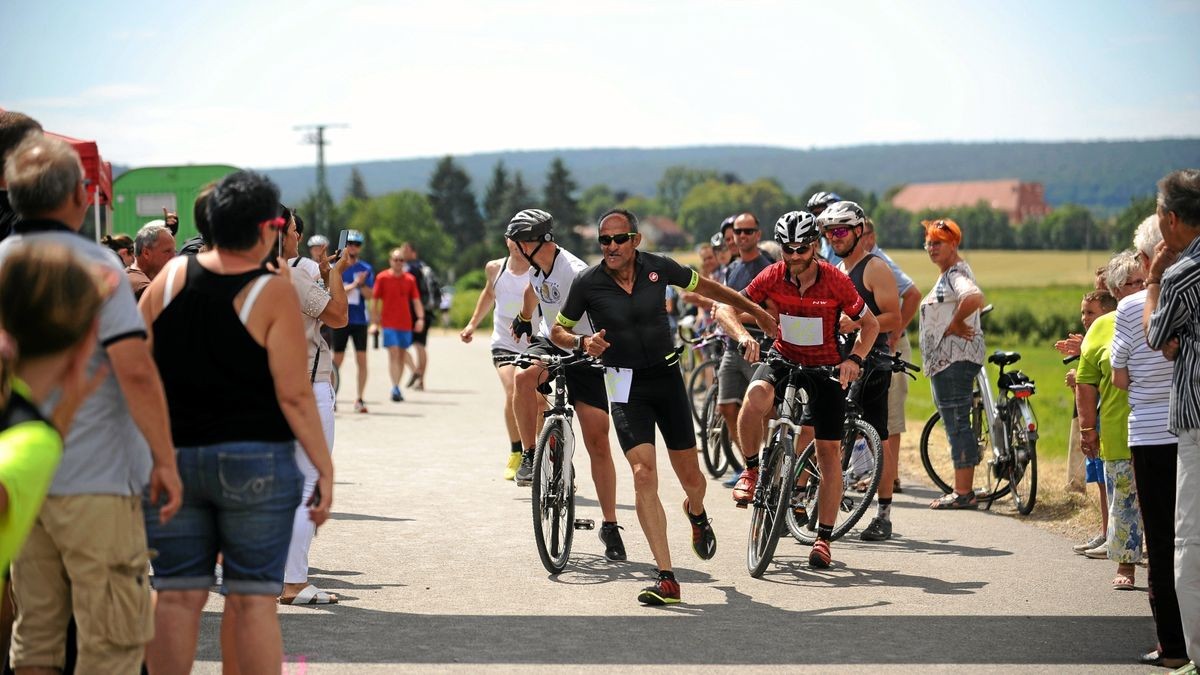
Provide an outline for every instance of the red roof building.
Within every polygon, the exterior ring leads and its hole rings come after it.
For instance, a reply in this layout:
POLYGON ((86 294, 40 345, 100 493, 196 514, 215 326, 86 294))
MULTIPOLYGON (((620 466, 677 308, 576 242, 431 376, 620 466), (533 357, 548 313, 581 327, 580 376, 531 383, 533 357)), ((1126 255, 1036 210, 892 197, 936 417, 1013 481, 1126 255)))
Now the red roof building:
POLYGON ((1049 213, 1051 209, 1045 202, 1043 184, 1035 182, 1023 182, 1017 179, 961 182, 909 184, 902 189, 891 199, 892 205, 915 213, 928 209, 944 209, 956 207, 973 206, 982 200, 992 208, 1006 213, 1012 223, 1016 224, 1033 217, 1041 217, 1049 213))

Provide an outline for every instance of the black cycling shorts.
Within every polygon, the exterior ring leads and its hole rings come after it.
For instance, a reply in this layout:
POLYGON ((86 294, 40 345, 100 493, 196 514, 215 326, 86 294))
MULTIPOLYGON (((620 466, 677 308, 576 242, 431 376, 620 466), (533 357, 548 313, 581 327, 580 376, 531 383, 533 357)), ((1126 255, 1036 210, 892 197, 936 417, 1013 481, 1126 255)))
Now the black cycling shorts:
MULTIPOLYGON (((828 378, 804 377, 799 381, 807 393, 809 402, 805 408, 802 421, 805 426, 813 426, 816 440, 841 440, 844 426, 845 412, 844 400, 846 393, 837 382, 828 378)), ((787 383, 787 376, 791 369, 786 366, 772 366, 763 362, 756 370, 752 381, 766 381, 775 388, 775 405, 782 403, 787 383)))
POLYGON ((677 451, 692 450, 696 449, 696 439, 687 392, 678 363, 651 368, 634 370, 627 403, 611 403, 611 415, 621 448, 626 453, 639 444, 655 444, 655 425, 661 432, 667 449, 677 451))
POLYGON ((491 348, 491 353, 493 364, 497 369, 503 366, 514 365, 515 360, 519 355, 519 353, 500 348, 491 348))
MULTIPOLYGON (((569 365, 566 369, 567 399, 572 406, 580 402, 607 412, 608 402, 602 369, 585 363, 569 365)), ((547 338, 539 336, 533 338, 526 353, 538 355, 562 355, 567 353, 556 346, 547 338)), ((551 395, 551 390, 547 381, 539 389, 544 395, 551 395)))
POLYGON ((413 332, 413 343, 415 344, 426 345, 429 331, 432 322, 436 320, 436 312, 426 312, 425 316, 425 320, 422 324, 422 330, 418 332, 416 331, 413 332))
POLYGON ((347 343, 352 340, 354 347, 357 352, 365 353, 367 348, 367 324, 357 324, 333 329, 333 351, 336 353, 342 353, 346 351, 347 343))
POLYGON ((860 403, 863 409, 863 419, 870 424, 878 432, 881 442, 889 439, 889 429, 888 402, 892 376, 891 371, 875 371, 865 383, 862 388, 860 403))

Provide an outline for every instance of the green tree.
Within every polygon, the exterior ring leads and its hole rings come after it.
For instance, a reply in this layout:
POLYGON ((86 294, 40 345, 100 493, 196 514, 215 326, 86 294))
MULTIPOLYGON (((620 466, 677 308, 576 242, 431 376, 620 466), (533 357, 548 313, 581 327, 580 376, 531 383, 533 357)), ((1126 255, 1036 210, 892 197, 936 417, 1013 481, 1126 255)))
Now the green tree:
POLYGON ((1156 213, 1157 204, 1155 195, 1151 194, 1138 198, 1132 198, 1129 205, 1116 215, 1109 229, 1110 233, 1109 249, 1117 250, 1131 247, 1135 230, 1144 219, 1156 213))
POLYGON ((1050 245, 1046 248, 1065 250, 1102 249, 1108 245, 1108 234, 1098 228, 1094 216, 1087 208, 1074 204, 1066 204, 1055 209, 1043 219, 1042 227, 1050 245))
POLYGON ((808 185, 798 196, 802 208, 806 205, 809 198, 817 192, 833 192, 844 200, 853 201, 869 211, 873 209, 867 209, 868 193, 851 184, 840 181, 820 181, 808 185))
POLYGON ((657 199, 634 194, 615 206, 632 212, 640 219, 651 216, 663 216, 674 219, 667 206, 657 199))
POLYGON ((615 204, 619 203, 616 196, 606 184, 595 184, 586 189, 581 196, 579 204, 582 213, 589 223, 595 223, 598 218, 615 204))
POLYGON ((350 176, 347 187, 346 194, 347 199, 353 198, 363 201, 370 199, 370 195, 367 189, 365 180, 357 167, 352 167, 350 176))
POLYGON ((718 175, 716 171, 704 169, 697 169, 680 165, 667 167, 657 185, 657 197, 667 210, 666 215, 674 219, 678 218, 683 200, 691 190, 695 186, 710 180, 718 180, 718 175))
POLYGON ((491 178, 486 188, 484 200, 484 214, 489 226, 494 226, 507 222, 513 214, 503 212, 504 202, 511 185, 508 172, 502 160, 500 160, 494 165, 491 178))
POLYGON ((412 241, 420 250, 422 258, 439 271, 453 267, 456 256, 456 244, 437 222, 431 205, 425 195, 409 190, 384 195, 360 203, 348 223, 348 228, 362 231, 366 236, 362 257, 379 269, 386 267, 388 252, 406 241, 412 241))
POLYGON ((698 241, 706 240, 719 229, 721 222, 728 216, 745 209, 733 186, 716 180, 712 180, 693 187, 686 196, 681 205, 678 220, 679 224, 698 241))
POLYGON ((889 203, 882 203, 869 213, 875 226, 877 240, 880 246, 887 249, 896 248, 920 248, 924 239, 914 230, 914 224, 920 230, 913 213, 893 206, 889 203))
POLYGON ((456 164, 451 156, 446 156, 438 163, 430 180, 428 197, 436 219, 459 248, 463 249, 477 242, 484 236, 483 223, 471 185, 470 176, 456 164))
POLYGON ((574 196, 577 186, 565 164, 561 159, 556 157, 552 162, 547 174, 543 197, 543 208, 551 213, 555 220, 555 236, 557 241, 569 250, 578 250, 582 243, 574 227, 583 223, 583 217, 578 201, 574 196))
POLYGON ((323 234, 336 244, 338 231, 345 228, 345 221, 327 193, 315 190, 310 192, 303 200, 293 207, 299 213, 305 221, 306 237, 315 234, 323 234))

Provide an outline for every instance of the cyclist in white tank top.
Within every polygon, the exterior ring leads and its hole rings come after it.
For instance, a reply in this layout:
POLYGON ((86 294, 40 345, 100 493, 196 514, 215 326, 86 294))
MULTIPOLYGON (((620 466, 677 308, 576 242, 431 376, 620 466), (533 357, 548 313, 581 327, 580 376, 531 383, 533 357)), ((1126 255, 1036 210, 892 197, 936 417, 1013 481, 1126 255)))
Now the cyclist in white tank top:
POLYGON ((513 361, 515 357, 529 347, 529 338, 514 339, 509 327, 521 309, 525 293, 529 286, 529 263, 521 257, 514 244, 507 241, 511 256, 490 261, 485 266, 486 284, 481 292, 471 319, 459 334, 464 343, 471 343, 475 329, 487 311, 494 303, 491 348, 492 360, 505 393, 504 417, 510 444, 504 476, 506 480, 513 480, 521 459, 521 443, 513 407, 513 395, 515 368, 513 361))

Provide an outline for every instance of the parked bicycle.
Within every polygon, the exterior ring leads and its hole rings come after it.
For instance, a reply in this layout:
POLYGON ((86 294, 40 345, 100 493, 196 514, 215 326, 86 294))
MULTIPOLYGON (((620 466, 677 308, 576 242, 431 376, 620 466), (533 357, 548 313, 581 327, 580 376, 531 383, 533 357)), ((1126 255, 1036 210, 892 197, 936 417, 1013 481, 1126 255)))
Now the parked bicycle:
POLYGON ((724 339, 719 335, 711 331, 690 337, 684 337, 684 328, 680 327, 680 338, 682 342, 681 363, 688 361, 694 364, 689 368, 685 368, 684 373, 687 377, 689 400, 694 421, 703 428, 702 408, 708 391, 716 382, 716 377, 724 347, 724 339))
POLYGON ((575 438, 572 423, 574 411, 566 399, 566 367, 578 363, 588 363, 599 367, 594 358, 579 354, 556 355, 522 354, 515 363, 522 368, 537 360, 550 374, 551 406, 543 414, 545 421, 535 447, 532 493, 532 511, 535 539, 541 561, 546 570, 553 574, 561 573, 568 560, 575 529, 592 530, 596 526, 591 519, 575 519, 575 485, 572 459, 575 445, 575 438))
MULTIPOLYGON (((985 483, 983 488, 976 490, 977 499, 990 508, 993 502, 1011 492, 1018 512, 1023 515, 1030 514, 1036 504, 1038 423, 1030 399, 1035 392, 1035 382, 1019 370, 1005 371, 1006 367, 1018 362, 1022 356, 1017 352, 995 351, 987 360, 998 367, 997 393, 999 398, 994 400, 986 365, 980 368, 973 385, 970 419, 972 428, 983 456, 988 457, 987 470, 982 473, 985 483), (992 452, 984 452, 989 444, 992 452)), ((954 473, 949 450, 949 440, 939 413, 935 412, 925 424, 920 441, 921 460, 931 480, 945 493, 953 491, 954 473)))
MULTIPOLYGON (((842 496, 830 541, 840 539, 861 520, 874 500, 883 472, 882 443, 874 427, 863 419, 862 390, 866 382, 877 372, 904 373, 914 379, 919 367, 900 358, 899 354, 891 355, 873 350, 864 363, 861 375, 847 390, 845 405, 845 419, 840 449, 842 496), (861 481, 862 489, 854 489, 861 481)), ((822 478, 814 441, 810 442, 797 461, 795 469, 795 486, 785 521, 790 534, 801 543, 811 546, 816 539, 818 493, 822 478)))

